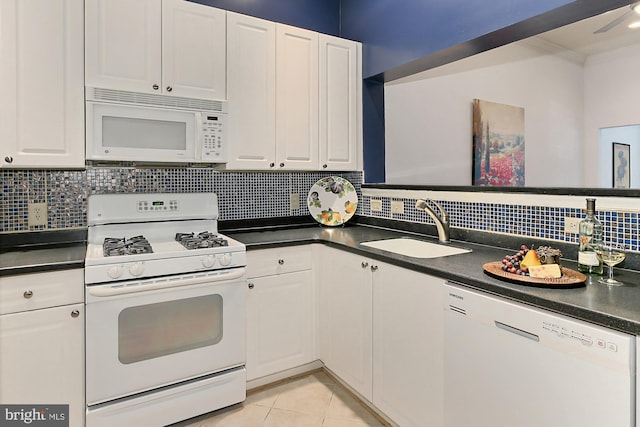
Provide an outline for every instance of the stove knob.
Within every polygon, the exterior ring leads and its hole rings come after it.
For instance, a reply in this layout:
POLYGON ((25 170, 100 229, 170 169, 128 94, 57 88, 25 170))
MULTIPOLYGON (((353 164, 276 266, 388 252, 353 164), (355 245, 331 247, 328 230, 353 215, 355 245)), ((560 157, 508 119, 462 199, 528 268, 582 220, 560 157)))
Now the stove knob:
POLYGON ((207 255, 202 259, 202 263, 205 268, 210 268, 214 266, 215 264, 215 256, 213 255, 207 255))
POLYGON ((129 269, 130 274, 133 276, 139 276, 143 273, 144 269, 144 265, 140 262, 136 262, 138 263, 133 264, 129 269))
POLYGON ((122 274, 122 266, 118 265, 117 265, 110 267, 107 271, 108 276, 113 279, 115 279, 119 278, 122 274))
POLYGON ((220 259, 220 263, 222 266, 226 266, 230 265, 232 258, 231 254, 229 253, 225 253, 221 255, 220 259))

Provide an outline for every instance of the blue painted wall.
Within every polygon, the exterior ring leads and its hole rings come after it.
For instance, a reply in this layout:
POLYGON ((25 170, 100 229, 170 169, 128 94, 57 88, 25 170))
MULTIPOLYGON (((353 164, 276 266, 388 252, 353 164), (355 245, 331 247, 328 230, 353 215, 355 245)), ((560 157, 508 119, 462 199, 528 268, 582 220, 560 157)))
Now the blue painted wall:
POLYGON ((261 18, 336 36, 340 35, 340 0, 189 0, 194 2, 261 18))
POLYGON ((341 0, 341 37, 362 41, 363 45, 363 75, 369 77, 427 55, 491 32, 569 3, 571 0, 539 0, 533 1, 515 0, 341 0))

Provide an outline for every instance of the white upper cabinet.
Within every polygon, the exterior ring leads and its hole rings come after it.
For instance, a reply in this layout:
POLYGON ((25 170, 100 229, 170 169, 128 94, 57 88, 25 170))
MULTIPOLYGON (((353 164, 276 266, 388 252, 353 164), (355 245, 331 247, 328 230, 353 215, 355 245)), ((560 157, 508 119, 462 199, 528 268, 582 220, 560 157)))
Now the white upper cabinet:
POLYGON ((86 0, 86 85, 102 88, 207 99, 226 99, 226 11, 183 0, 138 0, 134 2, 126 0, 86 0))
POLYGON ((318 110, 319 104, 318 71, 318 33, 285 25, 277 25, 276 60, 276 160, 280 169, 300 169, 317 170, 319 154, 318 149, 318 110))
POLYGON ((320 49, 319 102, 319 129, 320 169, 325 170, 356 170, 358 166, 358 156, 361 138, 361 71, 360 53, 361 47, 360 43, 327 35, 321 34, 319 40, 320 49))
POLYGON ((0 0, 0 168, 84 168, 84 107, 83 54, 83 0, 0 0))
POLYGON ((227 73, 229 109, 229 162, 221 167, 240 170, 358 170, 361 145, 361 64, 359 43, 319 34, 315 32, 234 13, 227 12, 227 73))
POLYGON ((162 27, 162 73, 165 91, 170 91, 178 96, 222 100, 226 98, 226 11, 182 0, 163 0, 162 27))
POLYGON ((229 152, 227 169, 251 169, 260 170, 275 169, 275 99, 276 23, 235 13, 227 12, 227 59, 229 152))

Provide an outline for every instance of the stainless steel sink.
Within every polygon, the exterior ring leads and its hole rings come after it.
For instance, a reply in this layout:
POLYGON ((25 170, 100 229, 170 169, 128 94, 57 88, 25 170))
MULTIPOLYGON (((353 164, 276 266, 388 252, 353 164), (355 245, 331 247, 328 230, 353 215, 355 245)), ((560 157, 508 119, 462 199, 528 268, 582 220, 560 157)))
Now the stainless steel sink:
POLYGON ((394 238, 360 243, 364 246, 411 257, 420 258, 436 258, 472 252, 471 249, 459 248, 447 245, 439 244, 411 238, 394 238))

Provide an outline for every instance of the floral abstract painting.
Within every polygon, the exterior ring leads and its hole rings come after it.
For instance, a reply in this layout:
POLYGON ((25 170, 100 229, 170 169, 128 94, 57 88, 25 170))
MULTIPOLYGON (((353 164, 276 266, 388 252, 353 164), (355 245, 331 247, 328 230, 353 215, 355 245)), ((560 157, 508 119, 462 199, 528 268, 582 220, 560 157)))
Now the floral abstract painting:
POLYGON ((475 99, 473 103, 473 170, 472 185, 483 186, 497 186, 520 187, 525 185, 525 153, 524 122, 524 108, 475 99))

